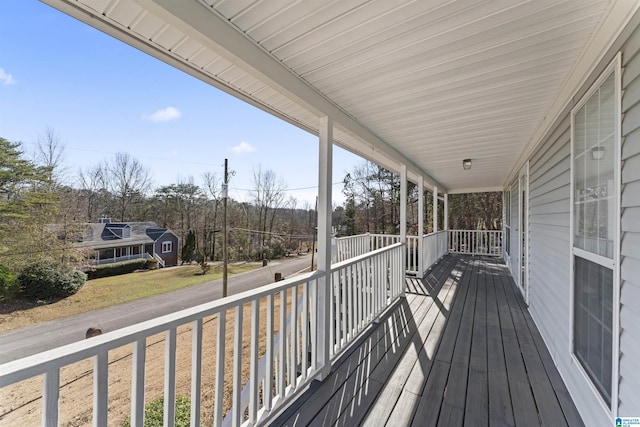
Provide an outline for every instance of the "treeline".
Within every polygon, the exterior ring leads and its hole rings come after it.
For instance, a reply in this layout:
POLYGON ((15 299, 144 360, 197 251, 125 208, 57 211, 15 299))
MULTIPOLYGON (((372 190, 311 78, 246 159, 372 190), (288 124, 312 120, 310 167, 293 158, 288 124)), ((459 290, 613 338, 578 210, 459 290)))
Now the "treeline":
MULTIPOLYGON (((153 221, 174 231, 184 244, 188 240, 205 260, 220 260, 222 256, 223 200, 223 180, 221 174, 207 173, 197 181, 192 176, 154 189, 148 168, 127 153, 117 153, 110 158, 84 167, 72 175, 65 167, 63 146, 53 132, 48 130, 38 144, 35 159, 29 160, 19 145, 0 138, 0 263, 17 271, 34 260, 46 258, 62 262, 77 261, 83 256, 74 251, 74 245, 85 224, 106 216, 114 221, 153 221)), ((227 223, 229 231, 229 255, 231 260, 258 260, 308 250, 313 246, 317 221, 315 207, 307 203, 300 205, 297 200, 288 196, 286 183, 273 171, 259 166, 253 170, 251 195, 245 202, 228 198, 227 223)), ((343 193, 347 201, 333 210, 333 225, 338 235, 352 235, 366 232, 397 234, 400 228, 400 180, 398 176, 371 162, 364 161, 344 177, 343 193)), ((502 214, 501 193, 449 195, 449 229, 500 229, 502 214)), ((418 230, 418 186, 408 183, 407 233, 414 236, 418 230)), ((431 192, 425 191, 425 234, 433 230, 433 201, 431 192)), ((438 204, 439 229, 443 229, 443 203, 438 204)))
MULTIPOLYGON (((347 235, 359 234, 364 232, 390 234, 398 234, 400 229, 400 177, 371 162, 364 161, 344 177, 343 195, 347 198, 344 207, 338 207, 334 212, 334 225, 339 225, 340 231, 347 235)), ((502 192, 488 192, 486 193, 452 194, 448 196, 448 222, 449 229, 472 230, 478 229, 497 230, 502 229, 502 192)), ((407 188, 408 197, 407 204, 407 235, 418 235, 419 209, 418 197, 419 190, 417 185, 408 181, 407 188)), ((427 189, 424 194, 424 233, 433 232, 433 220, 434 214, 433 193, 427 189)), ((441 200, 438 204, 438 230, 444 229, 444 204, 441 200)))

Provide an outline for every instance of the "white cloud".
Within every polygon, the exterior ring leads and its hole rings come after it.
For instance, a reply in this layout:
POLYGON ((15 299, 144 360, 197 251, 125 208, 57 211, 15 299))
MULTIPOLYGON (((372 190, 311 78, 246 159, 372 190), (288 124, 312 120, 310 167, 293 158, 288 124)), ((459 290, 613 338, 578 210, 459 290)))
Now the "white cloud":
POLYGON ((177 108, 173 107, 168 107, 163 109, 158 110, 150 115, 144 115, 144 118, 148 119, 152 121, 157 122, 168 121, 178 119, 182 114, 177 108))
POLYGON ((5 72, 4 69, 0 68, 0 82, 4 85, 12 85, 17 83, 14 79, 12 75, 5 72))
POLYGON ((237 154, 242 154, 251 152, 255 151, 255 148, 248 143, 243 141, 240 144, 231 148, 232 151, 237 154))

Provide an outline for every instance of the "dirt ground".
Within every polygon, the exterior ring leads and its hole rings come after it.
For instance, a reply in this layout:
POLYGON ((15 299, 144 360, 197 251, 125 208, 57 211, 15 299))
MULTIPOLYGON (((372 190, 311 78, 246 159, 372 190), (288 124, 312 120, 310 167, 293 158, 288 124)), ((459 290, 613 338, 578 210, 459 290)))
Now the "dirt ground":
MULTIPOLYGON (((60 377, 59 426, 83 426, 92 424, 93 380, 93 359, 87 359, 61 369, 60 377)), ((42 377, 35 377, 0 390, 0 426, 27 426, 41 424, 42 377)), ((109 351, 109 426, 119 426, 131 411, 131 390, 132 344, 109 351)), ((214 398, 217 315, 203 319, 202 381, 202 423, 212 425, 214 398)), ((165 334, 163 333, 147 338, 145 389, 145 404, 164 394, 164 382, 165 334)), ((176 393, 190 396, 191 382, 191 363, 192 329, 191 324, 185 324, 177 329, 176 380, 176 393)), ((223 414, 231 407, 233 359, 232 355, 234 323, 235 319, 234 310, 228 310, 226 315, 225 372, 223 414)), ((243 318, 242 384, 249 378, 251 307, 249 303, 244 307, 243 318)), ((259 354, 265 354, 265 331, 266 299, 262 298, 260 306, 260 326, 259 354)), ((274 330, 279 330, 279 298, 274 298, 274 330)))

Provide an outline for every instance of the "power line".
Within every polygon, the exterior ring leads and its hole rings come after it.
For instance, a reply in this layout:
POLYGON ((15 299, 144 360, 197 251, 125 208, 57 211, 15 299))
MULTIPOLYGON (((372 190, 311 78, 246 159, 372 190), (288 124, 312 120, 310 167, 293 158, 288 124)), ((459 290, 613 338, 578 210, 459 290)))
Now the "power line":
MULTIPOLYGON (((286 188, 283 190, 284 192, 291 191, 295 191, 312 189, 316 189, 319 187, 316 185, 314 186, 303 187, 295 188, 286 188)), ((248 189, 233 187, 229 187, 235 190, 252 192, 257 190, 254 189, 248 189)), ((336 182, 332 184, 333 186, 338 185, 345 184, 343 183, 345 182, 341 181, 340 182, 336 182)))

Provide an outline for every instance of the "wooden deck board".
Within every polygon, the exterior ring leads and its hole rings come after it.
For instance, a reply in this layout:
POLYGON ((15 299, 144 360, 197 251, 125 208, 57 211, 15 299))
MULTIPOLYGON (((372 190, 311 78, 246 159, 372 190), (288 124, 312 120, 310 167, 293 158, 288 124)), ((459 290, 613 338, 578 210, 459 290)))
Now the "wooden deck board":
POLYGON ((364 425, 400 427, 405 425, 426 426, 496 426, 583 425, 579 415, 532 319, 520 294, 503 264, 493 259, 448 255, 438 263, 424 279, 407 278, 407 295, 375 326, 338 360, 328 378, 321 383, 317 382, 281 415, 273 421, 273 425, 334 425, 345 426, 364 425))
POLYGON ((399 400, 401 394, 408 379, 414 371, 426 372, 430 371, 430 361, 425 352, 433 349, 437 342, 434 338, 439 334, 434 329, 441 328, 445 323, 445 318, 442 309, 448 307, 452 300, 457 284, 454 278, 450 278, 443 284, 430 307, 426 315, 419 324, 410 344, 400 360, 394 367, 393 374, 385 383, 384 387, 365 419, 367 424, 374 425, 389 419, 393 411, 399 406, 399 411, 405 411, 402 407, 406 403, 399 400))
POLYGON ((488 363, 487 334, 487 294, 486 290, 487 286, 487 272, 485 266, 481 264, 477 279, 477 285, 478 289, 475 304, 475 314, 473 324, 473 331, 469 366, 468 383, 468 390, 466 396, 466 403, 464 409, 464 424, 470 426, 477 426, 479 427, 488 425, 488 401, 484 399, 479 399, 478 396, 484 396, 488 394, 488 363))
POLYGON ((487 321, 488 379, 489 421, 489 425, 497 425, 510 426, 514 425, 513 411, 511 401, 503 344, 496 295, 496 279, 498 282, 498 286, 501 286, 501 278, 495 276, 500 272, 494 268, 490 268, 490 279, 487 283, 486 291, 487 307, 487 321))

